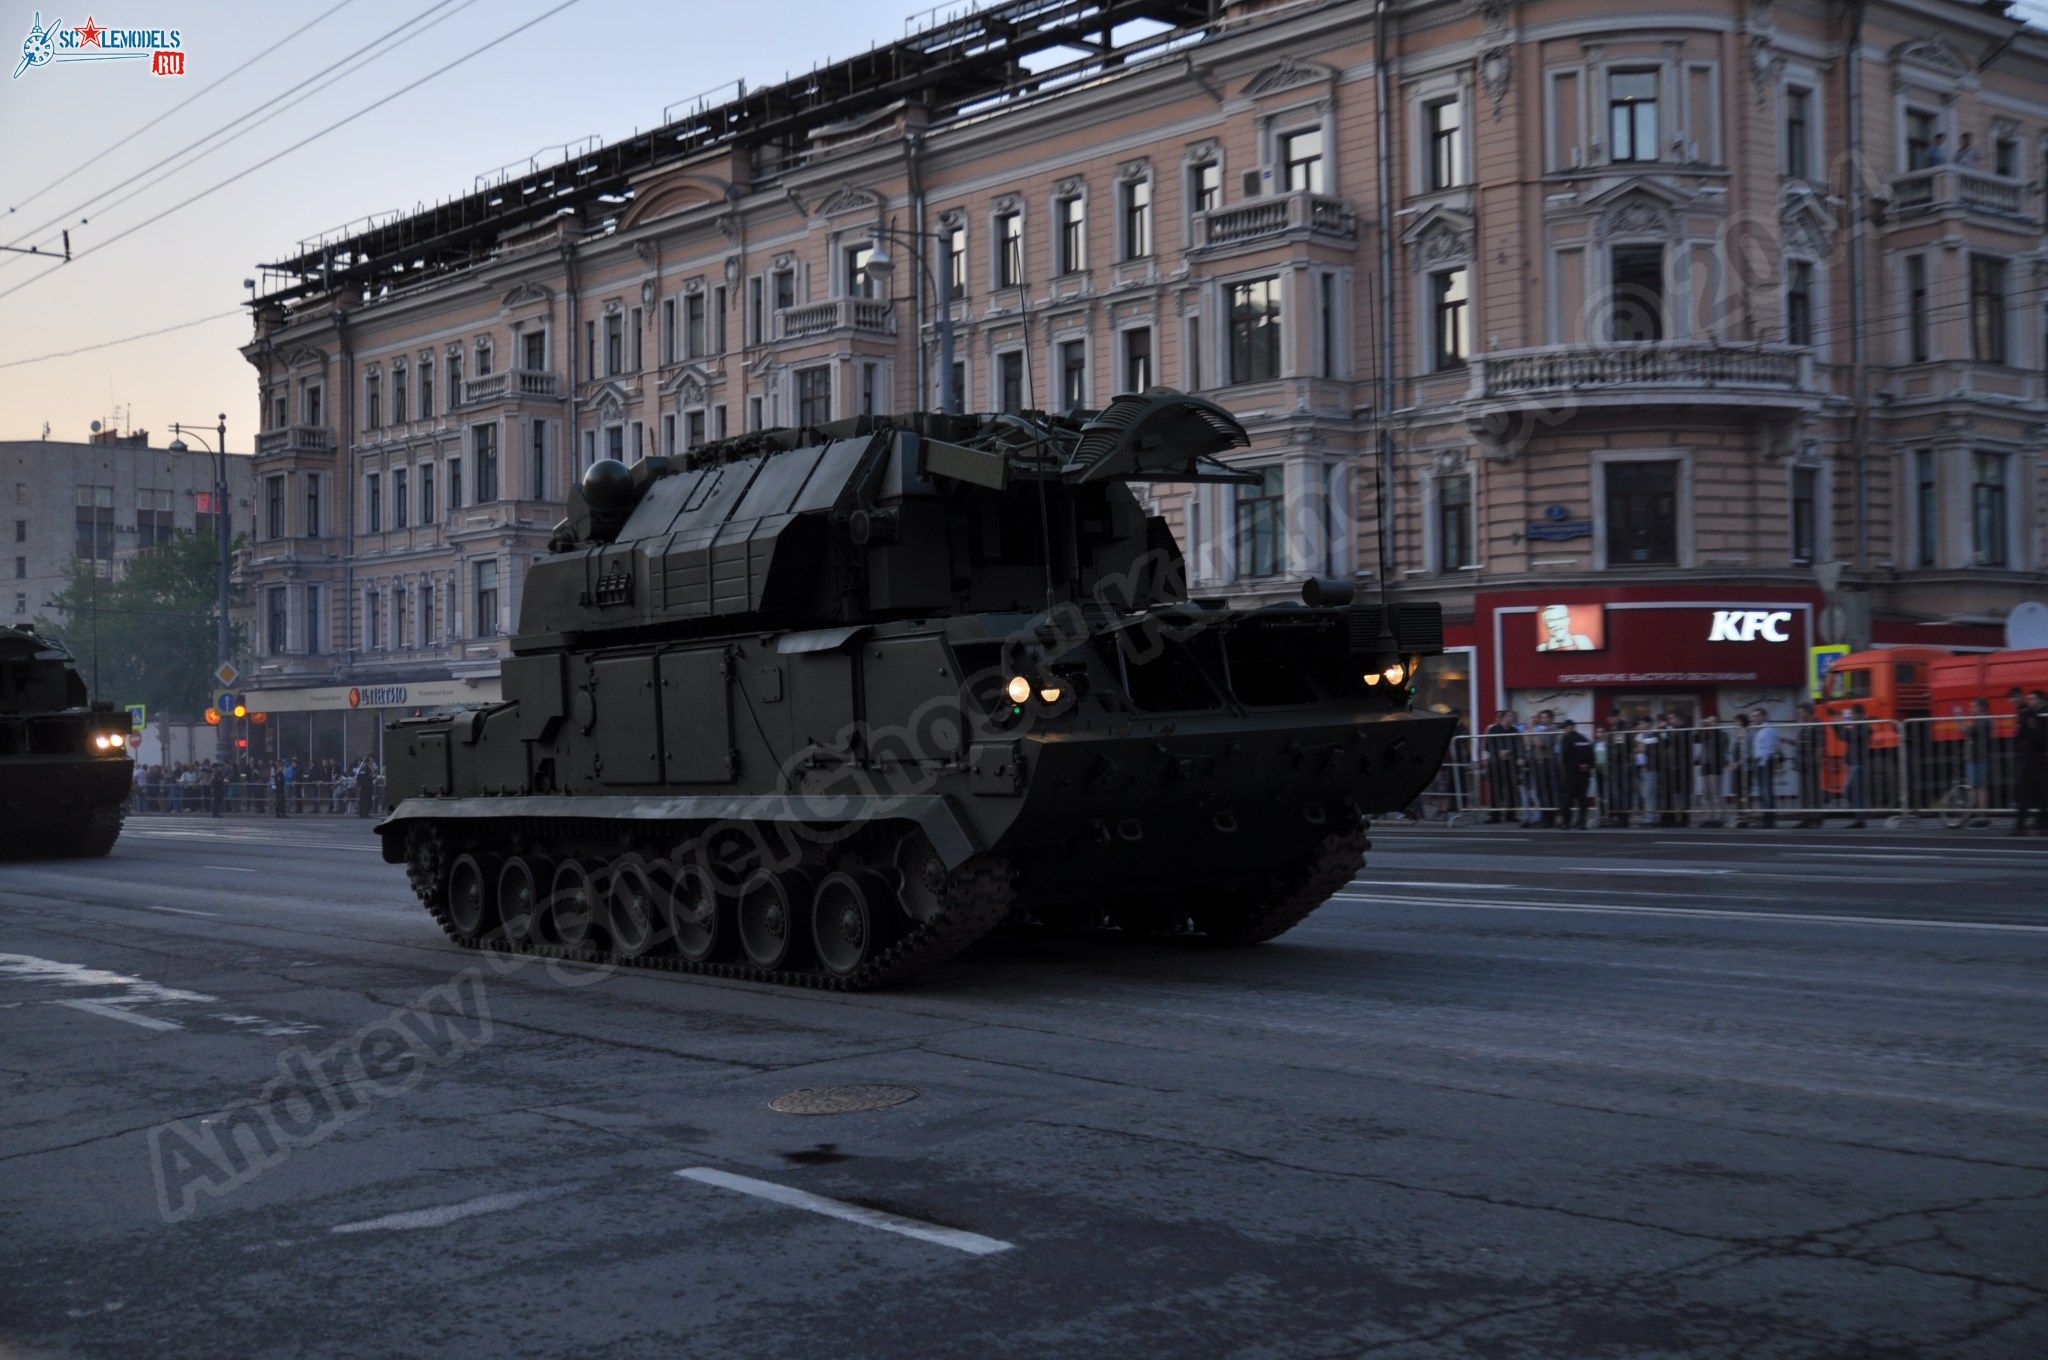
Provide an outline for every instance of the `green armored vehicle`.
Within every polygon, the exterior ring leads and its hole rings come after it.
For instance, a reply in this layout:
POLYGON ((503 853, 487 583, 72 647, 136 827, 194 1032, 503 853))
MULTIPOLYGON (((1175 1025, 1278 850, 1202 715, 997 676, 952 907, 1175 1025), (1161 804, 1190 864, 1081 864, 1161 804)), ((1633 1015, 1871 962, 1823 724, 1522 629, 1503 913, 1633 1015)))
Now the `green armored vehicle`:
POLYGON ((1187 597, 1183 559, 1163 519, 1146 515, 1129 482, 1248 481, 1216 456, 1250 443, 1239 422, 1211 403, 1158 388, 1083 419, 1033 414, 868 417, 723 441, 679 458, 589 468, 546 557, 530 569, 499 705, 392 724, 385 737, 389 815, 378 827, 386 860, 406 863, 414 890, 448 933, 463 945, 526 949, 841 989, 908 979, 1004 922, 1131 929, 1243 945, 1281 934, 1348 882, 1362 865, 1368 815, 1408 805, 1439 770, 1452 720, 1409 710, 1410 675, 1443 641, 1437 605, 1353 606, 1349 584, 1310 581, 1303 602, 1247 610, 1187 597))
POLYGON ((122 829, 123 807, 133 785, 130 714, 89 700, 87 688, 63 645, 24 626, 0 627, 0 855, 103 856, 110 852, 122 829))

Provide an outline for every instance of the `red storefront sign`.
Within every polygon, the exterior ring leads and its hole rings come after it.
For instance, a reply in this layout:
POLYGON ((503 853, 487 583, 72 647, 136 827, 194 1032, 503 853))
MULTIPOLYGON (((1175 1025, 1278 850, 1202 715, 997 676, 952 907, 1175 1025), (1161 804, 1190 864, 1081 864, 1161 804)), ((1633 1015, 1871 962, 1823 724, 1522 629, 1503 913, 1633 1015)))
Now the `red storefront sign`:
POLYGON ((1737 684, 1802 686, 1820 600, 1818 592, 1725 593, 1697 588, 1560 591, 1549 594, 1481 595, 1476 603, 1482 646, 1491 654, 1502 690, 1621 687, 1659 689, 1737 684))

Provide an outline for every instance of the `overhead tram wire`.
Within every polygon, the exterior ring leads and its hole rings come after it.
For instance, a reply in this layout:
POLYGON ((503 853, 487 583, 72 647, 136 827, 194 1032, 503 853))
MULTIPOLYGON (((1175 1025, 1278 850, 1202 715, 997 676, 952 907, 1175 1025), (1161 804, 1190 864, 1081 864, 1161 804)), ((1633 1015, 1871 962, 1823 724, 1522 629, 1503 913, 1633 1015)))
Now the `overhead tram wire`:
POLYGON ((79 355, 191 328, 217 320, 244 315, 244 310, 239 306, 233 309, 127 336, 42 355, 12 360, 0 360, 0 370, 36 364, 79 355))
MULTIPOLYGON (((576 5, 583 0, 561 0, 557 4, 420 77, 384 95, 336 121, 232 175, 75 254, 74 260, 86 258, 164 219, 345 126, 576 5)), ((0 293, 0 301, 52 275, 53 271, 28 278, 0 293)))
MULTIPOLYGON (((338 0, 333 5, 224 74, 206 84, 173 106, 126 133, 108 140, 110 145, 123 146, 132 138, 154 129, 221 87, 234 78, 356 0, 338 0)), ((10 216, 98 162, 96 158, 82 161, 54 179, 6 208, 10 216)))
POLYGON ((190 165, 256 129, 361 67, 365 53, 382 57, 417 38, 476 0, 440 0, 304 79, 138 171, 121 182, 81 202, 5 244, 16 246, 33 235, 64 223, 116 194, 130 195, 181 172, 190 165), (185 157, 191 152, 243 123, 250 124, 145 184, 135 182, 185 157), (458 7, 414 28, 451 4, 458 7), (382 53, 375 50, 389 43, 382 53))

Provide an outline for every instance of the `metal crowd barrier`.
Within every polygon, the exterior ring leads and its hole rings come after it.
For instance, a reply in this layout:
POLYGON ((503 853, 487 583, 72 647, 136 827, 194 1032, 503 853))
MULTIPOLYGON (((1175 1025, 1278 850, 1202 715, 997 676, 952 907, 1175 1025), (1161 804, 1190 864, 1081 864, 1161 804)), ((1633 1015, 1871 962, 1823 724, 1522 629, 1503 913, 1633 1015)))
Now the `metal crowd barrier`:
POLYGON ((1955 718, 1771 723, 1758 727, 1725 722, 1589 730, 1591 766, 1572 769, 1558 729, 1458 736, 1444 770, 1412 812, 1458 825, 1505 823, 1543 826, 1654 827, 1817 825, 1831 822, 1903 824, 1915 818, 1937 818, 1956 828, 2011 813, 2014 802, 2011 720, 1987 717, 1980 723, 1955 718))
MULTIPOLYGON (((286 816, 354 815, 357 811, 357 782, 352 778, 333 781, 294 781, 286 790, 284 806, 286 816)), ((210 784, 136 784, 128 806, 132 812, 208 816, 214 811, 214 789, 210 784)), ((247 816, 276 814, 276 794, 267 780, 231 780, 221 789, 220 808, 223 815, 247 816)), ((384 780, 380 775, 373 782, 370 812, 374 816, 383 805, 384 780)))

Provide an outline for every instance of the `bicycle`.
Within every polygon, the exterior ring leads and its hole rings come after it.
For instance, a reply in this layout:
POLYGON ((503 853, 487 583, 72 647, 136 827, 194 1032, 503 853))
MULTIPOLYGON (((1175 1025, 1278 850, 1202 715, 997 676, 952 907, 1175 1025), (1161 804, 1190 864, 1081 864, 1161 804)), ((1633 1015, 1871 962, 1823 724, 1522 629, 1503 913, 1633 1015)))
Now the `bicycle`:
POLYGON ((1974 786, 1965 780, 1957 779, 1935 802, 1944 827, 1951 830, 1961 829, 1977 815, 1974 786))

